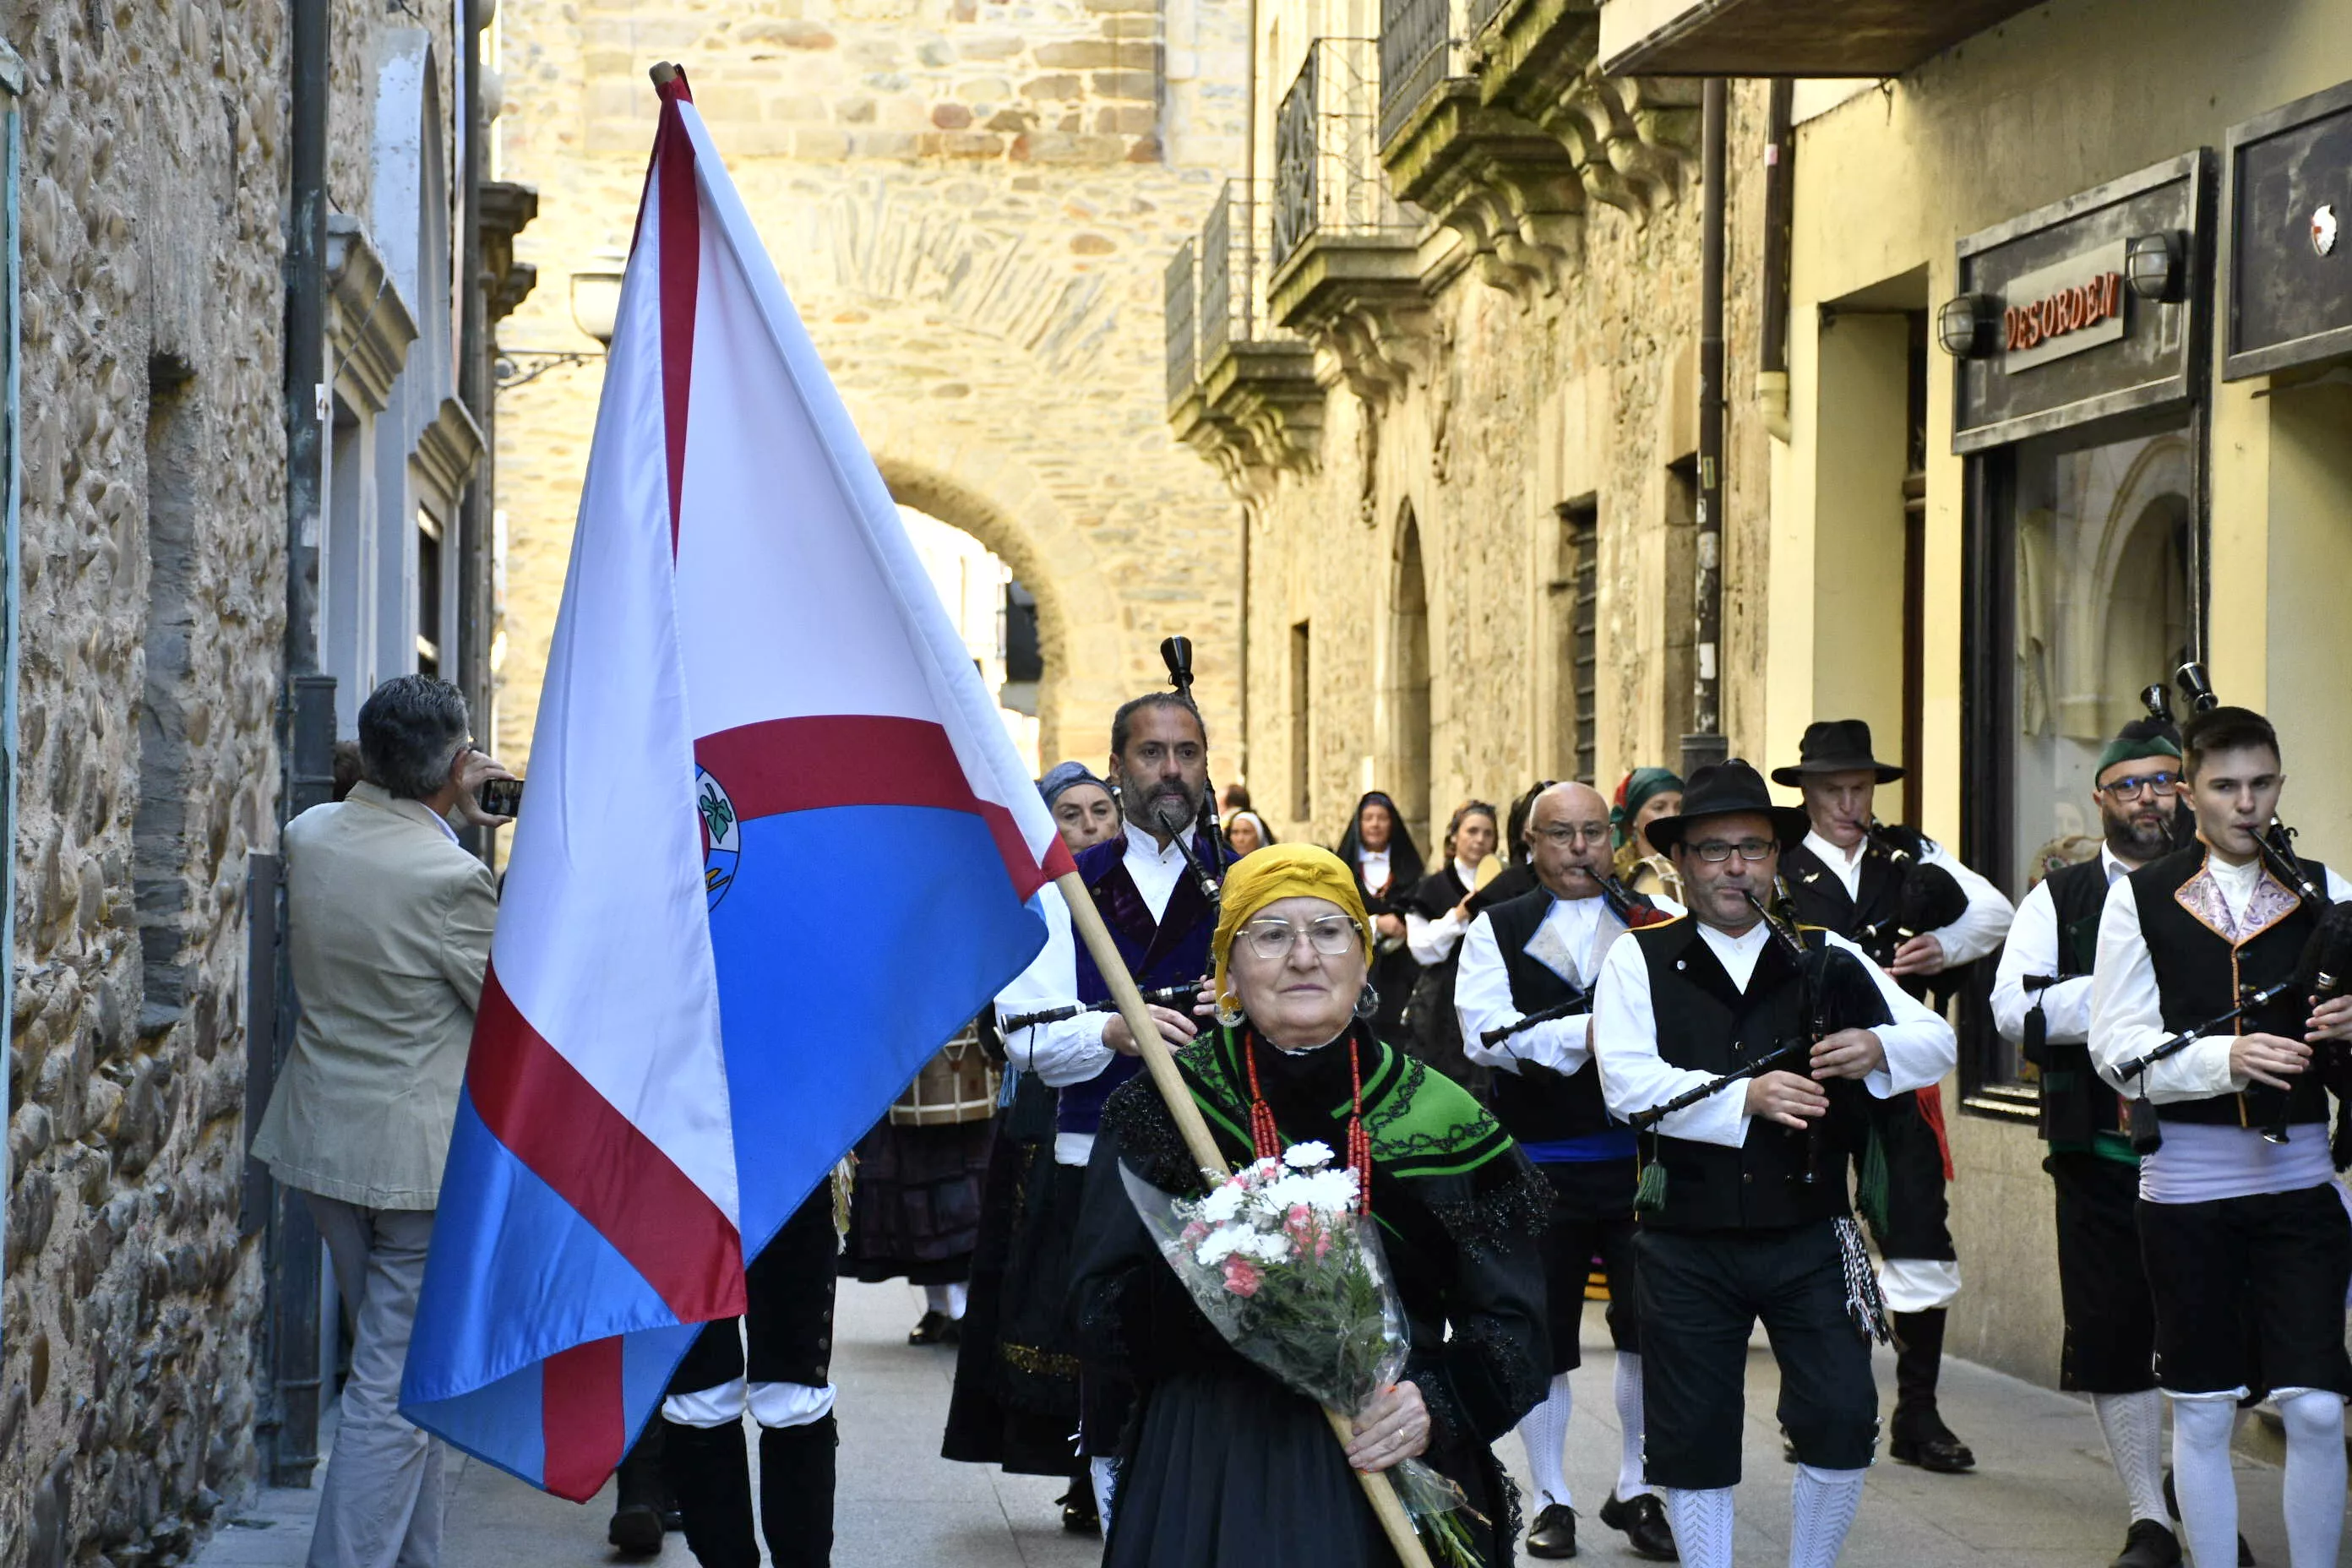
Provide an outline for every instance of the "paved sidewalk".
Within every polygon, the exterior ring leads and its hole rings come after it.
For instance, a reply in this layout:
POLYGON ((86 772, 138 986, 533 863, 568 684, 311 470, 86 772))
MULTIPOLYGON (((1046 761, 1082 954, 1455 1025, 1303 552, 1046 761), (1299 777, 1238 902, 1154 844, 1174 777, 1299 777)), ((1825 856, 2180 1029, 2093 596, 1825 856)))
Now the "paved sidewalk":
MULTIPOLYGON (((909 1349, 903 1341, 917 1314, 916 1298, 903 1287, 842 1285, 836 1334, 842 1436, 836 1568, 1080 1568, 1099 1560, 1097 1544, 1059 1531, 1055 1482, 948 1463, 936 1456, 954 1363, 951 1351, 909 1349)), ((1906 1568, 2105 1568, 2123 1542, 2121 1499, 2086 1403, 1963 1364, 1948 1363, 1943 1398, 1948 1421, 1975 1447, 1981 1467, 1973 1476, 1943 1477, 1885 1462, 1874 1470, 1843 1563, 1906 1568)), ((444 1559, 446 1568, 567 1568, 619 1562, 603 1540, 610 1498, 583 1508, 550 1499, 478 1463, 467 1463, 454 1493, 444 1559)), ((1753 1352, 1738 1553, 1743 1566, 1783 1563, 1790 1521, 1788 1478, 1771 1414, 1778 1379, 1761 1345, 1753 1352)), ((1620 1538, 1591 1519, 1613 1478, 1617 1450, 1610 1352, 1594 1346, 1578 1374, 1570 1458, 1585 1561, 1634 1564, 1620 1538)), ((301 1568, 316 1492, 271 1489, 236 1511, 195 1559, 195 1568, 301 1568)), ((2263 1568, 2286 1568, 2274 1467, 2240 1460, 2245 1531, 2263 1568)), ((1514 1436, 1500 1449, 1524 1486, 1524 1454, 1514 1436)), ((686 1568, 692 1559, 675 1537, 657 1562, 686 1568)), ((1892 1358, 1880 1355, 1882 1401, 1891 1401, 1892 1358)))

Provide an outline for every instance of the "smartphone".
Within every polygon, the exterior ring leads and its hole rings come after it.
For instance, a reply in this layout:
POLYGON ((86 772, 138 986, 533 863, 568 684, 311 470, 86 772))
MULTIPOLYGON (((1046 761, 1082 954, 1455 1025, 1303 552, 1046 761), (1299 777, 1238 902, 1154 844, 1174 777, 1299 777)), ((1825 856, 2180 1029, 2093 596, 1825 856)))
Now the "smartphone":
POLYGON ((507 818, 517 817, 525 782, 519 778, 485 780, 477 792, 477 801, 483 811, 488 815, 507 818))

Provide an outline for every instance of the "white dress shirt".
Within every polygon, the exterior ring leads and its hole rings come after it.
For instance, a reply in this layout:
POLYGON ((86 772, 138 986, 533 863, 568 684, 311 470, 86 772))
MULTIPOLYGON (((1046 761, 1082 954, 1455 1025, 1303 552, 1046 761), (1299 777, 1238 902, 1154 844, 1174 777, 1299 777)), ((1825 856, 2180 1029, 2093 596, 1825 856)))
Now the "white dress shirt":
POLYGON ((1401 890, 1389 887, 1391 872, 1391 858, 1390 851, 1360 848, 1357 852, 1358 868, 1366 889, 1376 898, 1401 890))
MULTIPOLYGON (((1498 1070, 1517 1072, 1522 1063, 1532 1063, 1566 1075, 1577 1072, 1590 1060, 1589 1014, 1579 1013, 1535 1025, 1490 1047, 1481 1042, 1484 1032, 1517 1023, 1527 1012, 1512 1000, 1508 973, 1488 910, 1475 917, 1464 937, 1456 980, 1455 1007, 1468 1059, 1498 1070)), ((1524 950, 1569 984, 1589 994, 1600 973, 1603 955, 1627 928, 1610 912, 1605 899, 1597 894, 1582 900, 1555 900, 1524 950)), ((1685 910, 1669 900, 1653 900, 1669 915, 1681 916, 1685 910)))
MULTIPOLYGON (((1968 868, 1934 840, 1928 838, 1919 858, 1922 864, 1939 866, 1955 878, 1969 900, 1965 914, 1949 925, 1929 933, 1937 938, 1944 952, 1946 968, 1955 967, 1988 954, 2000 944, 2014 914, 2009 901, 1989 880, 1968 868)), ((1862 862, 1868 840, 1860 840, 1851 851, 1839 847, 1815 831, 1809 831, 1803 843, 1837 877, 1851 899, 1858 899, 1862 862)))
MULTIPOLYGON (((2073 976, 2032 994, 2024 987, 2025 977, 2059 973, 2061 934, 2047 877, 2032 888, 2020 904, 2002 949, 1990 998, 1999 1033, 2014 1044, 2023 1039, 2027 1016, 2038 999, 2044 1011, 2044 1037, 2053 1043, 2078 1043, 2088 1040, 2091 1024, 2093 979, 2089 974, 2073 976)), ((2109 888, 2133 869, 2103 843, 2098 856, 2109 888)))
MULTIPOLYGON (((2127 1081, 2120 1068, 2171 1037, 2162 1020, 2160 996, 2132 884, 2126 877, 2112 883, 2102 915, 2095 973, 2089 1044, 2094 1063, 2105 1079, 2126 1097, 2142 1093, 2158 1105, 2242 1092, 2252 1081, 2233 1072, 2229 1057, 2235 1031, 2204 1036, 2127 1081)), ((2256 1128, 2166 1122, 2163 1147, 2141 1160, 2141 1194, 2149 1203, 2189 1203, 2295 1190, 2333 1180, 2326 1134, 2270 1145, 2256 1128)), ((2208 853, 2205 868, 2221 894, 2234 927, 2242 918, 2263 874, 2259 860, 2231 867, 2208 853)), ((2326 892, 2333 901, 2352 898, 2352 884, 2329 868, 2326 892)))
MULTIPOLYGON (((1110 1013, 1092 1012, 1006 1034, 1007 1062, 1019 1071, 1033 1072, 1053 1089, 1088 1081, 1103 1071, 1118 1053, 1102 1041, 1110 1013)), ((1030 965, 996 996, 999 1019, 1074 1005, 1077 997, 1075 936, 1066 903, 1056 887, 1047 882, 1031 900, 1047 926, 1046 943, 1030 965)), ((1188 867, 1182 846, 1173 839, 1162 847, 1150 832, 1127 823, 1125 868, 1156 921, 1163 918, 1173 891, 1188 867)), ((1083 1165, 1091 1155, 1092 1134, 1056 1133, 1055 1158, 1059 1163, 1083 1165)))
MULTIPOLYGON (((1415 961, 1425 967, 1443 963, 1459 944, 1467 923, 1458 912, 1458 905, 1433 918, 1416 910, 1406 913, 1408 951, 1415 961)), ((1457 858, 1452 862, 1452 868, 1464 889, 1475 890, 1475 867, 1457 858)))
MULTIPOLYGON (((1602 962, 1591 1028, 1605 1103, 1613 1117, 1625 1120, 1710 1080, 1714 1074, 1673 1067, 1658 1052, 1648 968, 1639 941, 1612 943, 1602 962)), ((1952 1068, 1957 1058, 1957 1039, 1949 1023, 1902 991, 1884 971, 1862 958, 1888 1009, 1892 1022, 1874 1028, 1885 1052, 1885 1064, 1862 1080, 1870 1093, 1880 1099, 1937 1084, 1952 1068)), ((1749 1120, 1744 1089, 1735 1085, 1662 1120, 1654 1130, 1664 1136, 1734 1148, 1745 1143, 1749 1120)), ((1771 932, 1760 921, 1738 937, 1702 923, 1698 932, 1743 994, 1771 932)), ((1825 941, 1861 958, 1859 948, 1831 932, 1825 941)))

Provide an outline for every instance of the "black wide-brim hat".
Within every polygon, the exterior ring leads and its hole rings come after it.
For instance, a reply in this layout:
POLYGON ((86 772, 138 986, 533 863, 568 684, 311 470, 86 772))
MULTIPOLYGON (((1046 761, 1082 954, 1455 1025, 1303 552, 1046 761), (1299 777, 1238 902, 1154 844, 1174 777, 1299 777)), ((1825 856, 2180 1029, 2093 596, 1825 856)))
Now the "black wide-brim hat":
POLYGON ((1873 754, 1872 739, 1868 722, 1861 720, 1820 721, 1809 725, 1801 741, 1799 763, 1772 770, 1772 782, 1787 786, 1799 786, 1805 776, 1866 770, 1874 771, 1877 784, 1892 783, 1904 778, 1903 768, 1876 760, 1873 754))
POLYGON ((1736 758, 1700 767, 1690 775, 1683 792, 1683 808, 1678 815, 1658 818, 1649 823, 1643 832, 1653 848, 1663 853, 1683 838, 1691 826, 1706 819, 1731 815, 1763 815, 1772 821, 1782 849, 1801 842, 1810 829, 1810 820, 1803 809, 1773 804, 1763 777, 1745 760, 1736 758))

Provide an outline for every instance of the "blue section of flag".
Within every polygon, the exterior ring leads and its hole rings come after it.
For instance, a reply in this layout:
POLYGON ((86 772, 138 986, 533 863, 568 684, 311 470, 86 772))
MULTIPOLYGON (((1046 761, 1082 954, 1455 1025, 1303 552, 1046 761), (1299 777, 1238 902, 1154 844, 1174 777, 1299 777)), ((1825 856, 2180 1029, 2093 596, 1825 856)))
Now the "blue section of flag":
POLYGON ((755 1255, 929 1059, 1044 946, 1044 921, 1018 900, 988 825, 971 813, 907 805, 834 806, 745 821, 734 881, 710 918, 739 1168, 741 1235, 747 1258, 755 1255))

